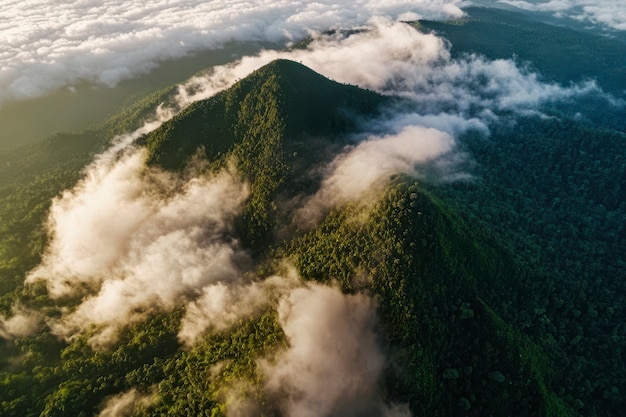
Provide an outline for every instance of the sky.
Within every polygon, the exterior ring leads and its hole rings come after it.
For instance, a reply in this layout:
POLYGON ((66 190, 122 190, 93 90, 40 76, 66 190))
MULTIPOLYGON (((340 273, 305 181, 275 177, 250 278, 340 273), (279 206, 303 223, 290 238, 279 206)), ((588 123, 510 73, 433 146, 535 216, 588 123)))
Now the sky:
MULTIPOLYGON (((336 287, 302 283, 287 261, 286 272, 261 281, 249 278, 256 266, 233 234, 233 220, 242 212, 250 187, 231 166, 210 175, 178 175, 144 167, 145 151, 131 145, 136 138, 171 118, 182 107, 224 89, 277 57, 299 61, 331 79, 406 98, 405 104, 363 124, 363 132, 327 165, 319 168, 325 177, 317 193, 302 198, 301 214, 316 223, 330 207, 359 199, 396 172, 420 177, 424 163, 437 165, 440 181, 471 180, 456 142, 458 135, 472 128, 488 136, 490 125, 512 113, 541 115, 542 105, 603 93, 592 80, 565 86, 543 81, 540 75, 513 60, 489 60, 475 54, 453 59, 448 42, 433 34, 423 34, 401 21, 422 18, 445 19, 462 17, 458 0, 309 2, 156 0, 150 1, 86 0, 64 3, 49 0, 7 1, 0 4, 0 104, 44 96, 58 89, 70 90, 82 82, 113 86, 125 79, 144 75, 163 61, 219 47, 230 41, 268 41, 285 45, 311 35, 312 42, 302 50, 261 49, 191 79, 180 86, 175 109, 162 108, 149 125, 116 139, 113 146, 87 166, 79 183, 53 200, 46 226, 50 240, 41 264, 28 275, 27 282, 43 281, 55 300, 70 296, 82 301, 73 309, 48 318, 16 304, 11 318, 0 317, 0 337, 18 337, 45 328, 68 340, 89 330, 93 349, 105 349, 116 342, 121 331, 156 311, 185 310, 178 337, 183 346, 194 346, 207 331, 223 331, 268 306, 273 306, 290 345, 270 360, 259 359, 266 375, 265 391, 287 416, 357 413, 364 404, 381 415, 408 416, 406 406, 385 404, 377 382, 387 359, 378 339, 376 302, 364 293, 345 295, 336 287), (357 32, 322 33, 331 28, 363 29, 357 32)), ((103 415, 123 415, 134 403, 151 401, 131 389, 103 404, 103 415)), ((554 1, 542 6, 516 2, 517 8, 548 7, 562 13, 576 12, 584 2, 554 1)), ((601 9, 583 9, 590 16, 601 16, 601 9)), ((253 411, 232 410, 232 415, 254 415, 253 411)), ((609 13, 613 3, 597 2, 609 13)))

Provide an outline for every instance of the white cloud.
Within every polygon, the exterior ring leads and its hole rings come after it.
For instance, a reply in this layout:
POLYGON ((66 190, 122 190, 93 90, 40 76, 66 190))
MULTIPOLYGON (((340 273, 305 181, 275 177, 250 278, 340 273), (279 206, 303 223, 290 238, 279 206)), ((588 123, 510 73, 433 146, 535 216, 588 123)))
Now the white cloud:
POLYGON ((409 415, 407 408, 397 407, 390 408, 383 403, 379 387, 380 378, 385 365, 385 357, 380 346, 376 330, 378 324, 373 300, 363 294, 345 295, 335 288, 311 283, 308 287, 296 288, 281 300, 278 309, 278 319, 290 346, 270 360, 260 363, 267 380, 265 389, 271 400, 276 402, 283 416, 312 417, 334 415, 409 415))
POLYGON ((154 403, 154 394, 143 394, 134 389, 128 391, 108 398, 104 402, 102 411, 98 415, 97 417, 124 417, 131 416, 135 410, 139 408, 144 409, 148 408, 154 403))
POLYGON ((388 16, 394 19, 404 17, 409 13, 414 17, 428 16, 432 18, 461 15, 459 0, 408 0, 385 1, 378 0, 336 1, 322 0, 314 2, 295 0, 281 2, 269 1, 170 0, 132 1, 122 0, 59 2, 55 0, 3 1, 0 6, 0 105, 7 100, 16 100, 40 96, 54 89, 84 81, 114 85, 120 81, 149 71, 161 61, 180 57, 195 51, 214 49, 231 40, 285 42, 298 39, 310 33, 338 27, 354 27, 365 23, 374 15, 388 16))
POLYGON ((14 305, 12 309, 12 314, 8 318, 0 314, 0 338, 8 340, 29 336, 34 334, 43 327, 43 319, 39 313, 34 311, 29 310, 18 305, 14 305))
POLYGON ((454 140, 450 135, 436 129, 413 125, 402 127, 398 133, 377 137, 373 137, 360 143, 353 148, 339 155, 328 167, 329 171, 325 178, 319 191, 307 201, 298 214, 299 221, 308 224, 315 224, 329 207, 359 199, 363 202, 363 194, 367 192, 376 191, 379 185, 384 185, 392 174, 400 173, 415 175, 418 164, 433 160, 446 154, 454 149, 454 140))
POLYGON ((247 258, 228 237, 233 217, 238 213, 247 195, 247 187, 233 173, 223 172, 213 177, 198 177, 187 181, 144 166, 145 155, 142 151, 129 150, 119 160, 100 157, 88 170, 85 178, 75 188, 53 202, 49 218, 51 241, 41 264, 29 276, 26 281, 45 280, 52 298, 77 295, 85 297, 77 309, 53 326, 56 332, 66 336, 94 324, 109 327, 103 340, 93 340, 96 344, 106 342, 109 336, 113 337, 118 326, 141 318, 154 309, 173 309, 188 295, 199 291, 209 283, 237 281, 247 258))
POLYGON ((553 13, 557 17, 567 17, 582 21, 598 24, 602 24, 617 30, 626 30, 626 2, 623 0, 560 0, 538 1, 510 0, 499 0, 498 2, 529 11, 546 12, 553 13))
POLYGON ((274 276, 261 281, 235 285, 222 283, 205 286, 200 297, 186 305, 185 314, 182 320, 178 338, 182 342, 188 346, 193 346, 206 330, 222 331, 228 329, 242 318, 251 316, 262 309, 272 305, 278 297, 295 287, 299 285, 299 278, 294 275, 288 278, 274 276))

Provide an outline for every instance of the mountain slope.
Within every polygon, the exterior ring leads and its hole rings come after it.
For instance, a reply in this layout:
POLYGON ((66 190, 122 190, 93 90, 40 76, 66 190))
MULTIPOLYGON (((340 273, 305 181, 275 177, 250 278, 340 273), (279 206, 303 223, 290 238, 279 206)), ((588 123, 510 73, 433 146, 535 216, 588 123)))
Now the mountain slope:
MULTIPOLYGON (((359 211, 353 207, 331 214, 315 231, 294 242, 294 255, 298 269, 304 278, 336 277, 347 292, 358 289, 358 277, 365 274, 373 281, 366 287, 376 294, 380 303, 380 312, 393 363, 388 371, 389 396, 395 401, 410 403, 415 413, 426 410, 431 415, 568 415, 567 406, 550 392, 551 373, 547 358, 536 346, 506 323, 489 307, 489 302, 504 298, 524 297, 521 282, 529 278, 504 250, 490 244, 468 229, 458 217, 412 180, 401 177, 392 183, 366 223, 354 223, 359 211)), ((522 302, 517 307, 523 312, 522 302)))

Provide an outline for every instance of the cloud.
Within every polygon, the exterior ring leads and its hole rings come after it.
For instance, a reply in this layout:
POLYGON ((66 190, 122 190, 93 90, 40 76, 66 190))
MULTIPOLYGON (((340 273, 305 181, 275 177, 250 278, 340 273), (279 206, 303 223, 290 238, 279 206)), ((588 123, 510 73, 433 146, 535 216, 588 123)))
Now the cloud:
POLYGON ((359 199, 363 200, 363 194, 367 192, 376 191, 380 185, 384 185, 391 175, 399 173, 414 175, 419 164, 434 160, 447 154, 454 148, 454 139, 447 133, 431 128, 427 128, 416 125, 409 125, 401 128, 399 132, 379 137, 371 137, 335 158, 328 168, 329 172, 326 176, 319 191, 307 201, 298 214, 299 219, 308 223, 317 223, 327 208, 359 199))
POLYGON ((107 335, 113 337, 117 326, 140 319, 154 309, 173 309, 188 295, 197 292, 210 283, 236 281, 247 263, 246 256, 237 247, 237 242, 229 237, 233 217, 238 214, 247 195, 247 187, 232 173, 226 171, 212 177, 202 176, 186 180, 144 166, 145 154, 140 150, 130 149, 117 160, 101 157, 87 170, 85 178, 74 188, 53 202, 48 221, 51 239, 40 266, 30 273, 26 282, 44 280, 53 299, 78 295, 85 298, 78 308, 54 326, 56 332, 69 337, 75 332, 95 324, 108 326, 107 335))
MULTIPOLYGON (((381 389, 381 377, 386 364, 385 355, 379 343, 376 302, 364 293, 345 295, 336 287, 313 283, 304 283, 296 274, 295 269, 287 267, 287 276, 274 276, 262 281, 234 284, 218 284, 206 286, 201 296, 187 304, 178 338, 188 346, 193 346, 206 330, 222 331, 243 318, 249 317, 266 308, 276 308, 280 325, 287 338, 288 347, 258 360, 261 382, 268 401, 261 405, 254 398, 244 395, 250 388, 247 381, 236 381, 224 392, 228 415, 241 417, 257 415, 263 407, 271 407, 286 416, 363 415, 399 417, 411 416, 407 405, 390 405, 385 403, 381 389)), ((219 364, 213 374, 219 374, 219 364)))
POLYGON ((299 278, 294 275, 287 278, 278 276, 271 277, 261 281, 236 285, 220 283, 204 287, 201 295, 195 300, 187 304, 185 308, 185 314, 181 322, 181 326, 178 336, 179 340, 188 346, 194 345, 206 330, 224 331, 235 324, 242 318, 251 316, 276 302, 277 298, 292 288, 298 286, 299 278))
POLYGON ((512 6, 520 9, 529 11, 554 13, 555 17, 567 17, 586 22, 597 24, 601 24, 616 30, 626 30, 626 8, 622 2, 614 0, 566 0, 534 1, 534 2, 519 0, 499 0, 498 2, 512 6))
POLYGON ((216 0, 155 0, 150 3, 120 0, 65 2, 43 0, 36 2, 3 2, 0 6, 0 34, 3 41, 0 47, 0 105, 9 100, 17 100, 41 96, 53 90, 85 81, 113 85, 122 80, 148 72, 162 61, 181 57, 194 52, 219 48, 229 41, 265 41, 283 43, 299 39, 311 33, 336 28, 361 26, 373 15, 387 16, 393 19, 426 17, 438 18, 463 15, 458 6, 460 0, 399 0, 390 2, 378 0, 336 1, 322 0, 315 2, 292 0, 278 3, 266 0, 253 2, 237 0, 228 2, 216 0))
POLYGON ((154 394, 143 394, 132 388, 131 390, 108 398, 104 402, 102 411, 98 415, 98 417, 126 417, 130 416, 138 409, 145 409, 150 407, 154 402, 154 394))
POLYGON ((18 305, 13 305, 11 317, 6 317, 0 314, 0 338, 7 340, 11 340, 33 335, 43 327, 43 319, 39 313, 34 311, 29 310, 18 305))
POLYGON ((265 389, 271 400, 275 401, 282 415, 299 417, 337 415, 410 415, 406 408, 398 407, 390 408, 384 404, 379 388, 380 378, 385 365, 385 357, 378 341, 376 307, 372 299, 363 294, 344 295, 337 288, 315 284, 293 290, 281 300, 278 309, 278 319, 290 345, 287 349, 278 353, 274 359, 261 362, 261 366, 266 377, 265 389))

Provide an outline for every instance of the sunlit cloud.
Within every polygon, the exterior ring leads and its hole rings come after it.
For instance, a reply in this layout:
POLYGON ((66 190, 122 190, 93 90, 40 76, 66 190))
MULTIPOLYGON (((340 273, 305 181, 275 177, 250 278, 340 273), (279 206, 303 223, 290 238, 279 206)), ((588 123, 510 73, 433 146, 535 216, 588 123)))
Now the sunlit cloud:
POLYGON ((280 352, 270 361, 261 361, 261 366, 267 380, 265 390, 281 411, 281 415, 309 417, 328 415, 349 415, 410 416, 408 409, 401 407, 389 407, 383 402, 379 384, 386 360, 378 339, 376 306, 374 301, 364 294, 346 295, 334 287, 311 284, 292 291, 281 299, 278 309, 278 320, 287 338, 289 348, 280 352))
POLYGON ((142 394, 134 388, 129 391, 116 395, 107 398, 104 402, 101 410, 97 417, 125 417, 133 415, 133 412, 139 409, 145 409, 150 407, 155 401, 155 393, 142 394))
POLYGON ((388 178, 394 174, 402 173, 415 176, 418 165, 441 157, 452 151, 455 145, 454 140, 449 134, 432 128, 427 128, 420 126, 410 125, 402 128, 396 133, 378 137, 372 137, 347 150, 334 159, 327 169, 328 171, 318 192, 309 198, 297 214, 299 223, 303 226, 316 225, 330 207, 358 200, 362 203, 369 200, 363 197, 366 192, 376 196, 387 183, 388 178))
POLYGON ((6 317, 0 313, 0 338, 7 340, 11 340, 32 335, 39 331, 43 328, 44 322, 42 315, 40 313, 28 309, 19 305, 14 305, 10 317, 6 317))
POLYGON ((182 319, 180 330, 178 334, 178 339, 187 346, 192 346, 208 331, 220 332, 228 329, 238 322, 241 318, 253 316, 264 308, 275 307, 277 299, 300 285, 300 279, 292 268, 292 272, 288 277, 274 276, 262 280, 241 282, 237 284, 220 283, 204 286, 201 296, 185 305, 185 314, 182 319))

